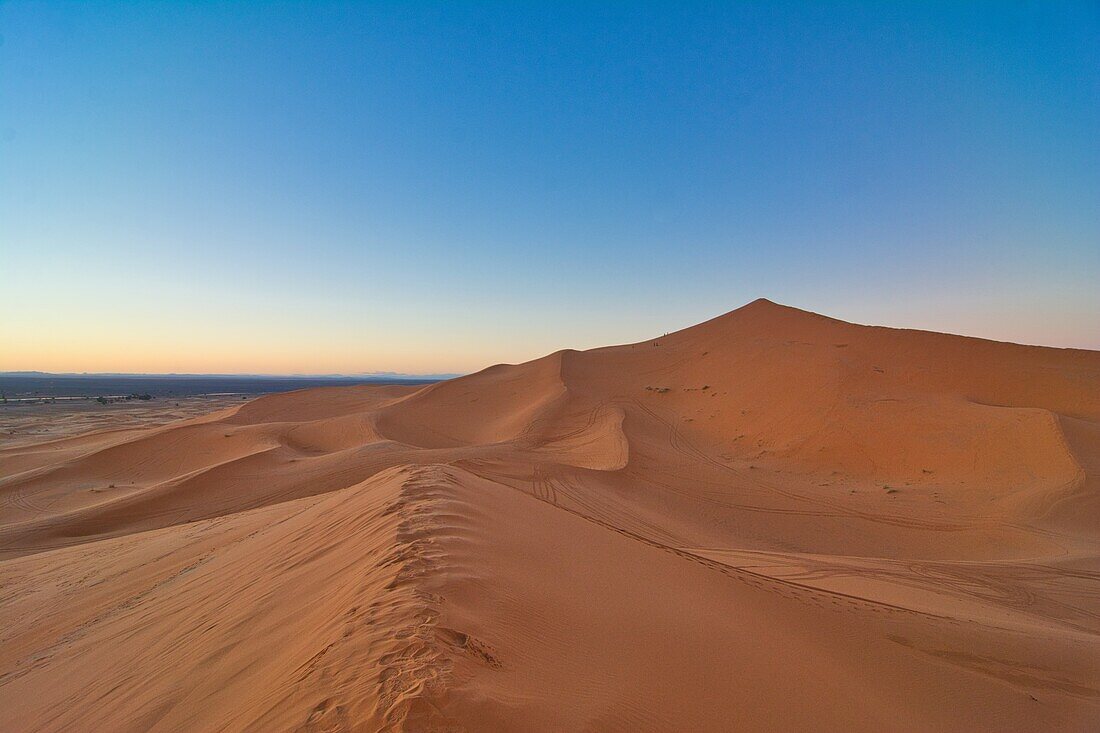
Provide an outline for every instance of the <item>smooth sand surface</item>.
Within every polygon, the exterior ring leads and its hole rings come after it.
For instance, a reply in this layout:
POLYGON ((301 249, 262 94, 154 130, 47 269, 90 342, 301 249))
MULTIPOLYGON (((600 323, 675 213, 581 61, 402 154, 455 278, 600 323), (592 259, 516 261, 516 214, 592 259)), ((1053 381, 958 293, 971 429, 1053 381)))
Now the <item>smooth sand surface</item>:
POLYGON ((857 326, 761 300, 698 326, 643 343, 552 355, 424 387, 366 386, 275 394, 195 419, 19 444, 0 452, 0 731, 1100 731, 1100 352, 1031 347, 923 332, 857 326))

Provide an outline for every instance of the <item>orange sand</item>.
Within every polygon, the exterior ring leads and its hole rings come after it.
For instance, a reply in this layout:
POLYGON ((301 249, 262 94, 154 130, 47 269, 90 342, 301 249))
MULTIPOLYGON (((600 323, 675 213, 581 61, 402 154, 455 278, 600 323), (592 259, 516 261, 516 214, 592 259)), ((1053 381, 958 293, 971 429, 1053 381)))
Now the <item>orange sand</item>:
POLYGON ((852 325, 761 300, 712 321, 650 342, 548 356, 425 387, 330 388, 269 396, 207 416, 139 430, 104 431, 0 450, 0 731, 1100 731, 1100 352, 1029 347, 939 334, 852 325))

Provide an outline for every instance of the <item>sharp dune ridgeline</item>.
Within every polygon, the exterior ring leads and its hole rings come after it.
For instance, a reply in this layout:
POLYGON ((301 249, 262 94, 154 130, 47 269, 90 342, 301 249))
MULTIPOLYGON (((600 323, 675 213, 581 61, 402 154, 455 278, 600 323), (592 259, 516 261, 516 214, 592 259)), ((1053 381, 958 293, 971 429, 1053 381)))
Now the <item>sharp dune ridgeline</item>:
POLYGON ((271 395, 205 416, 163 425, 108 430, 0 449, 0 731, 1094 731, 1100 729, 1100 352, 1025 346, 926 332, 859 326, 760 300, 706 323, 647 342, 548 356, 426 386, 338 387, 271 395))

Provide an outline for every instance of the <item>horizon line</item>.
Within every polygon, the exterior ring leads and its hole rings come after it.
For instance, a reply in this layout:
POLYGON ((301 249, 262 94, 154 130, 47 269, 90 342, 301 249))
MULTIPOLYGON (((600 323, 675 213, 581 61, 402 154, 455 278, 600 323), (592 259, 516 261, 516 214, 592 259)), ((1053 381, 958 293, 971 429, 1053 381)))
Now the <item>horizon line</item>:
POLYGON ((164 378, 192 377, 197 378, 256 378, 279 379, 352 379, 401 380, 422 379, 442 380, 462 376, 466 373, 426 373, 422 374, 387 372, 343 373, 286 373, 236 372, 73 372, 53 372, 37 370, 0 371, 0 377, 9 377, 18 376, 31 378, 38 377, 129 377, 164 378))

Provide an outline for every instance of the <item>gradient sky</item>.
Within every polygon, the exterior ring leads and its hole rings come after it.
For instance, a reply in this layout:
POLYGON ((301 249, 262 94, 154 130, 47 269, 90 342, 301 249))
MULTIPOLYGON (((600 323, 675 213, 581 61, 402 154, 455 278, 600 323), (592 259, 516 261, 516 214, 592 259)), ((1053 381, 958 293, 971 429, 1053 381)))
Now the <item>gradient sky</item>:
POLYGON ((1100 3, 768 3, 607 5, 544 3, 38 3, 0 2, 0 370, 234 372, 466 371, 554 351, 638 340, 704 320, 761 296, 857 322, 924 328, 1031 343, 1100 349, 1100 3))

